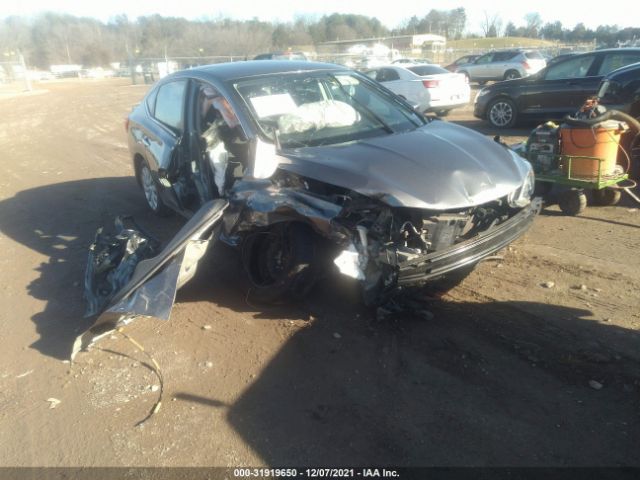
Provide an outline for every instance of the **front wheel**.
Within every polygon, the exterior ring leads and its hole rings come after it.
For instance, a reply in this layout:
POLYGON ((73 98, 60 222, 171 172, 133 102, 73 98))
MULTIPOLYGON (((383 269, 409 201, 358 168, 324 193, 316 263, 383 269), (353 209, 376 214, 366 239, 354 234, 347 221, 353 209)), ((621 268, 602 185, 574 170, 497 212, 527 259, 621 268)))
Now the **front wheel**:
POLYGON ((491 102, 487 111, 487 118, 493 127, 502 128, 509 128, 515 126, 517 115, 515 104, 509 99, 505 98, 500 98, 491 102))
POLYGON ((242 259, 244 267, 253 286, 251 296, 259 301, 274 303, 289 298, 298 299, 307 294, 315 283, 316 279, 314 264, 316 253, 316 238, 314 233, 307 225, 300 223, 281 223, 273 226, 267 230, 252 233, 244 240, 242 248, 242 259))
POLYGON ((559 206, 562 212, 567 215, 574 216, 578 215, 583 212, 587 205, 587 201, 585 193, 581 190, 577 189, 572 189, 563 191, 559 199, 559 206))

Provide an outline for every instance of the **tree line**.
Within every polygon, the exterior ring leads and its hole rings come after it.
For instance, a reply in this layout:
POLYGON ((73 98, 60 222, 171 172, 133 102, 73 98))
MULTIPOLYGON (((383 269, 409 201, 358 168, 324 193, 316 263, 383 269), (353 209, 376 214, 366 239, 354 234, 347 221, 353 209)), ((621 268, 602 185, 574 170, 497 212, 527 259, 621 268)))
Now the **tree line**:
MULTIPOLYGON (((81 64, 86 67, 105 66, 111 62, 139 58, 236 56, 250 57, 258 53, 285 49, 295 46, 310 46, 329 41, 423 33, 439 34, 451 39, 462 38, 467 27, 467 17, 464 7, 451 10, 431 10, 422 17, 414 16, 392 29, 387 28, 376 18, 361 15, 336 13, 322 16, 299 16, 287 23, 275 23, 257 20, 237 20, 221 17, 205 17, 195 20, 154 15, 130 19, 125 15, 115 16, 107 22, 65 14, 47 12, 29 18, 13 16, 0 20, 0 50, 7 60, 18 52, 23 54, 28 65, 46 69, 53 64, 81 64)), ((543 23, 538 13, 525 15, 525 24, 520 26, 508 23, 503 30, 499 15, 486 15, 482 27, 485 36, 517 36, 552 39, 573 42, 594 40, 604 45, 611 46, 640 36, 640 29, 619 29, 615 26, 602 26, 593 31, 580 24, 572 29, 565 29, 560 22, 543 23)))
POLYGON ((257 20, 237 20, 221 17, 190 20, 182 18, 153 15, 130 19, 125 15, 119 15, 106 22, 84 17, 48 12, 29 18, 13 16, 0 21, 0 51, 7 57, 18 51, 23 54, 28 65, 46 69, 53 64, 81 64, 87 67, 102 66, 114 61, 125 61, 132 58, 192 57, 233 56, 243 57, 296 46, 310 46, 328 41, 373 38, 398 34, 430 31, 448 36, 460 36, 465 27, 465 9, 457 9, 451 12, 432 10, 422 18, 414 17, 396 29, 388 29, 376 18, 352 14, 335 14, 320 16, 299 16, 287 23, 274 23, 257 20))
POLYGON ((572 28, 567 28, 559 21, 545 23, 539 13, 533 12, 525 14, 521 25, 517 26, 512 22, 508 22, 504 27, 499 14, 490 14, 485 12, 481 28, 485 37, 494 37, 502 35, 506 37, 516 37, 537 38, 549 40, 554 40, 566 43, 577 43, 594 42, 600 47, 614 47, 640 38, 640 28, 629 27, 622 29, 615 25, 601 25, 594 29, 587 28, 583 23, 578 23, 572 28))

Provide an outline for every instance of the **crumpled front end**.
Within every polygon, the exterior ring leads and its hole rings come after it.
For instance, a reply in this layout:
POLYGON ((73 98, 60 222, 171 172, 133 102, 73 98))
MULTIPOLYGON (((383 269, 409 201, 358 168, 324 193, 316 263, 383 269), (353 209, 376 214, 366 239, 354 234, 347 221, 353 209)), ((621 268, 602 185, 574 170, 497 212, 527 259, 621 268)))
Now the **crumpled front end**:
POLYGON ((350 241, 333 261, 342 273, 358 280, 362 283, 365 303, 376 303, 403 288, 418 286, 441 279, 451 273, 474 265, 508 245, 526 232, 541 209, 541 199, 535 198, 523 207, 515 208, 509 205, 508 198, 503 198, 474 207, 460 210, 443 212, 408 208, 394 208, 381 205, 374 209, 371 199, 359 205, 356 201, 344 210, 341 221, 348 225, 352 233, 350 241))

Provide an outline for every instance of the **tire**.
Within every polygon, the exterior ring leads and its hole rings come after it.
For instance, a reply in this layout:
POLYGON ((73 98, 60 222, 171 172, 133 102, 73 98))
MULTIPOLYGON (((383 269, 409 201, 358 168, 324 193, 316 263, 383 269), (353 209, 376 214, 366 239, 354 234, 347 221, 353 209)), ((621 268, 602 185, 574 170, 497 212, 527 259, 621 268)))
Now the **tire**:
POLYGON ((587 201, 586 196, 582 190, 575 189, 563 191, 559 199, 559 206, 563 213, 567 215, 574 216, 578 215, 583 212, 587 205, 587 201))
POLYGON ((168 216, 171 212, 169 208, 163 202, 159 192, 159 188, 152 175, 149 167, 147 161, 142 161, 140 165, 139 179, 141 188, 146 200, 147 205, 156 215, 163 216, 168 216))
POLYGON ((292 222, 276 224, 269 229, 251 234, 244 241, 242 247, 242 260, 244 268, 252 285, 251 298, 263 302, 274 303, 289 299, 298 300, 304 297, 311 289, 315 283, 317 277, 314 266, 314 262, 316 254, 316 238, 312 230, 305 224, 292 222))
POLYGON ((621 190, 617 189, 609 188, 605 188, 600 190, 592 190, 592 198, 595 205, 604 206, 612 206, 618 204, 621 198, 621 190))
POLYGON ((478 83, 478 85, 482 86, 486 84, 488 82, 485 80, 480 81, 476 82, 478 83))
POLYGON ((504 80, 511 80, 516 79, 521 77, 520 73, 516 70, 508 70, 504 75, 504 80))
POLYGON ((440 117, 445 117, 449 115, 451 111, 452 110, 440 110, 436 112, 436 115, 440 117))
POLYGON ((517 114, 515 104, 509 98, 499 98, 491 101, 487 109, 487 119, 491 125, 497 128, 511 128, 516 124, 517 114))

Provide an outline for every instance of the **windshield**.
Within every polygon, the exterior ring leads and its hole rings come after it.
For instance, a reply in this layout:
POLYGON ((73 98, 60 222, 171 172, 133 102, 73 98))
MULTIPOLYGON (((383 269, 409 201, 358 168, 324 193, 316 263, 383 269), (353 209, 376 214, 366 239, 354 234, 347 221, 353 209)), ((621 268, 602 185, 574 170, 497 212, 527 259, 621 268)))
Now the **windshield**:
POLYGON ((282 74, 237 81, 234 86, 248 106, 264 134, 273 141, 278 140, 281 147, 290 148, 335 144, 413 130, 427 123, 425 119, 392 94, 386 92, 364 77, 352 72, 329 73, 325 72, 282 74))

